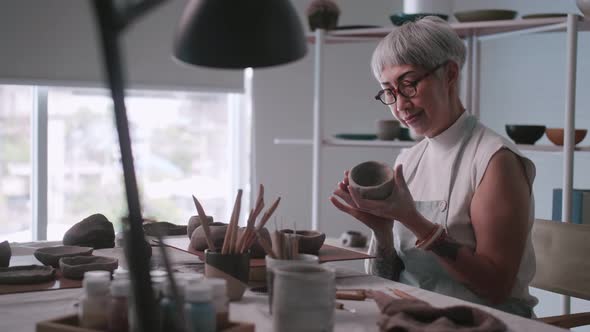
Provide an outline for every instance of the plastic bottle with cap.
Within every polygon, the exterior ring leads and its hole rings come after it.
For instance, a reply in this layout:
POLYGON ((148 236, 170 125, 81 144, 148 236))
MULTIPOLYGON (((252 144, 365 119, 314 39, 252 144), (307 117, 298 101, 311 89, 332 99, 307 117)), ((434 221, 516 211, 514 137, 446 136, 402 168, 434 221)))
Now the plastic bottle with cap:
POLYGON ((169 331, 171 332, 184 330, 184 326, 179 320, 178 310, 182 310, 184 306, 184 284, 183 280, 175 278, 178 295, 178 306, 173 297, 170 280, 166 280, 163 285, 163 296, 160 302, 160 331, 169 331))
POLYGON ((225 328, 229 323, 229 300, 227 294, 227 281, 222 278, 204 278, 204 283, 209 285, 211 289, 212 293, 212 301, 215 308, 216 316, 217 327, 221 329, 225 328))
POLYGON ((212 300, 212 290, 209 284, 203 283, 193 284, 186 288, 185 296, 186 302, 184 307, 185 311, 185 317, 187 324, 187 332, 216 332, 216 326, 215 309, 212 300))
POLYGON ((103 274, 90 274, 87 271, 84 275, 83 284, 84 295, 81 297, 78 314, 81 327, 100 330, 106 330, 108 323, 108 306, 110 299, 109 291, 110 281, 110 272, 107 277, 103 274))
POLYGON ((129 304, 130 281, 126 279, 113 280, 110 287, 111 293, 111 299, 109 308, 108 323, 108 332, 129 332, 129 320, 128 316, 129 304))

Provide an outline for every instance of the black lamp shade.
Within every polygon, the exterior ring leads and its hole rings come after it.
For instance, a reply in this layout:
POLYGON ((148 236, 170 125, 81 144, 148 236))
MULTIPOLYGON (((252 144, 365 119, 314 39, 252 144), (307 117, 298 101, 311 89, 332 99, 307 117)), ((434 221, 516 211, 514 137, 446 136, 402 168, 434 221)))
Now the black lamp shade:
POLYGON ((176 33, 174 45, 174 54, 177 59, 190 64, 207 67, 234 69, 252 67, 264 67, 283 64, 303 58, 307 51, 307 46, 303 29, 296 12, 289 0, 190 0, 185 9, 176 33))

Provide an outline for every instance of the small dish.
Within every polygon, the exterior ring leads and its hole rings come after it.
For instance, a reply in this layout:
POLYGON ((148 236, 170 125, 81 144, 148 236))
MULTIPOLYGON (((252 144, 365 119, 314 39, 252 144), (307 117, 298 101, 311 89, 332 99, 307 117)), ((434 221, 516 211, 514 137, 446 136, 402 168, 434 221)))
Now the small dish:
MULTIPOLYGON (((564 128, 547 128, 545 132, 548 139, 554 144, 559 146, 563 146, 564 142, 564 128)), ((576 129, 574 134, 575 138, 574 137, 575 144, 577 144, 584 140, 587 133, 587 129, 576 129)))
POLYGON ((375 140, 377 139, 377 135, 373 134, 360 134, 346 133, 342 133, 340 134, 336 134, 332 137, 339 139, 354 140, 375 140))
MULTIPOLYGON (((296 230, 295 233, 297 237, 298 241, 299 249, 299 253, 306 254, 317 255, 325 240, 326 234, 318 231, 308 230, 296 230)), ((283 229, 279 232, 287 234, 293 234, 294 231, 291 229, 283 229)))
POLYGON ((528 144, 532 145, 544 135, 546 127, 541 125, 510 125, 506 124, 505 127, 506 132, 511 139, 517 144, 528 144))
POLYGON ((436 16, 441 18, 444 20, 448 20, 448 15, 443 14, 429 13, 421 13, 409 14, 401 13, 398 13, 390 15, 390 21, 396 26, 400 26, 407 22, 415 21, 422 18, 426 16, 436 16))
POLYGON ((92 254, 93 248, 89 247, 71 246, 55 246, 53 247, 46 247, 37 249, 34 253, 35 258, 45 265, 49 265, 55 268, 59 268, 59 259, 63 257, 80 256, 88 256, 92 254))
POLYGON ((455 16, 459 22, 469 22, 482 21, 505 20, 511 20, 515 18, 518 12, 512 10, 494 9, 490 9, 488 10, 478 10, 462 11, 454 13, 454 17, 455 16))
POLYGON ((90 271, 102 270, 112 272, 118 267, 118 261, 116 258, 100 256, 75 256, 73 257, 64 257, 59 260, 59 266, 64 277, 71 279, 82 279, 85 272, 90 271))
POLYGON ((24 266, 16 266, 4 268, 0 268, 0 284, 31 284, 40 283, 53 280, 55 279, 55 270, 52 266, 30 265, 24 266))

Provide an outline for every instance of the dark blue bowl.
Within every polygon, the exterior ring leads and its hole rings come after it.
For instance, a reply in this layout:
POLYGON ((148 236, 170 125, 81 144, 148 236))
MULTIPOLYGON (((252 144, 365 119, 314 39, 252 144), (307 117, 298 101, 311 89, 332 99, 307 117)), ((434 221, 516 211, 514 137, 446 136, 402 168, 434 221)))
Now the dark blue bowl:
POLYGON ((431 13, 421 13, 411 14, 397 13, 399 14, 394 14, 390 16, 390 19, 392 23, 396 26, 400 26, 405 23, 408 22, 412 22, 422 18, 426 16, 436 16, 441 18, 445 20, 448 20, 448 15, 431 13))
POLYGON ((528 144, 532 145, 544 135, 546 127, 541 125, 505 125, 506 132, 511 139, 517 144, 528 144))

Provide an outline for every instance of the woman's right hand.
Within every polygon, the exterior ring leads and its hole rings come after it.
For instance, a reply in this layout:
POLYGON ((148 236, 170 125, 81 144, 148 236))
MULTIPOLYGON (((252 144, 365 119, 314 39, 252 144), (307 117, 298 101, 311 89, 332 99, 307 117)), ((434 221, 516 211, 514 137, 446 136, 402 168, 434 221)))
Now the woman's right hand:
POLYGON ((374 215, 368 212, 358 209, 348 190, 349 183, 348 178, 349 171, 347 169, 343 181, 339 182, 330 199, 333 205, 340 210, 352 216, 363 223, 372 230, 376 236, 383 235, 388 235, 392 234, 393 220, 388 219, 374 215), (338 198, 342 200, 341 202, 338 198))

